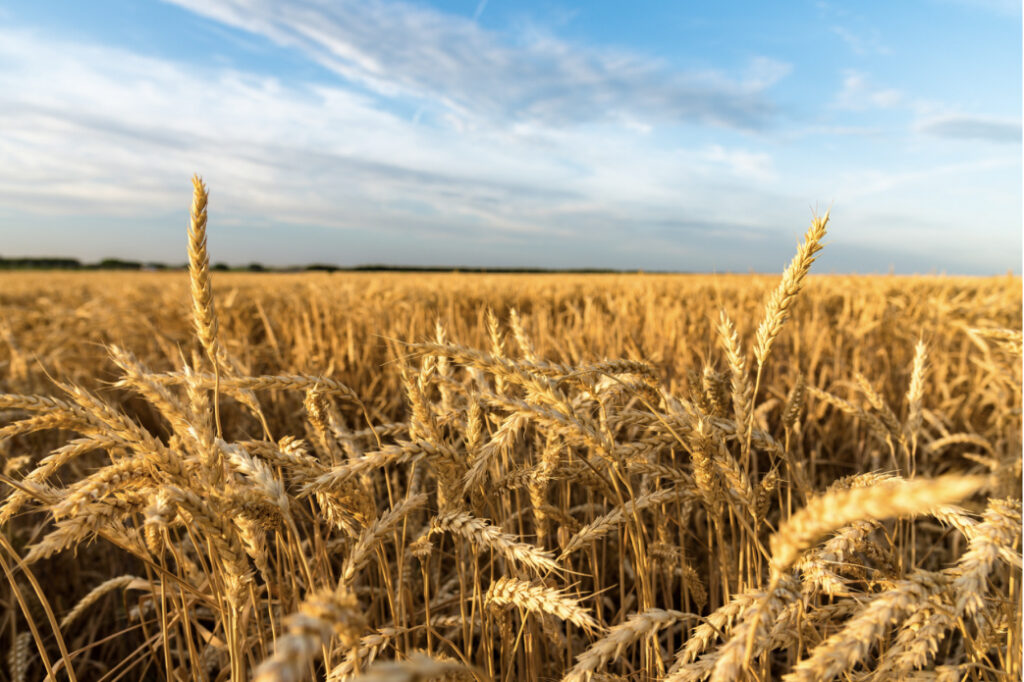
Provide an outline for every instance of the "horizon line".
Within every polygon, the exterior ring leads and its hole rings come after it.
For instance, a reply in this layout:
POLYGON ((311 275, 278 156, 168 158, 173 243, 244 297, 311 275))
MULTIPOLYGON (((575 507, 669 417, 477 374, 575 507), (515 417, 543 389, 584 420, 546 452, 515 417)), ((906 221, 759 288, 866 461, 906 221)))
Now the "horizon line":
MULTIPOLYGON (((783 271, 731 270, 701 270, 593 267, 589 266, 557 268, 530 266, 423 265, 368 263, 347 266, 318 262, 283 265, 269 265, 258 262, 236 265, 219 262, 210 267, 211 272, 286 274, 326 272, 377 272, 499 274, 668 274, 691 275, 781 275, 783 271)), ((85 262, 73 257, 39 256, 0 257, 0 271, 76 271, 97 272, 128 271, 149 272, 188 271, 188 262, 170 263, 159 261, 139 261, 116 258, 104 258, 94 262, 85 262)), ((974 278, 1021 277, 1021 273, 1010 270, 1000 273, 976 274, 951 273, 947 270, 934 269, 926 272, 896 272, 893 267, 886 271, 835 271, 810 273, 814 275, 874 275, 900 277, 926 276, 937 277, 969 277, 974 278)))

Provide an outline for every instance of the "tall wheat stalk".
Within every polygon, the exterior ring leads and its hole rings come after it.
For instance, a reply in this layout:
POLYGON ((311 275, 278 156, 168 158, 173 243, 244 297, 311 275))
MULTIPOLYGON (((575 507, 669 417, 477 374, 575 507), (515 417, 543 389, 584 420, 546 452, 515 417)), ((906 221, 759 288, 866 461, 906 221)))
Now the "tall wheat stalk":
POLYGON ((193 195, 188 232, 189 273, 191 285, 193 318, 196 334, 214 370, 215 379, 213 407, 218 439, 223 436, 220 415, 219 399, 220 383, 220 365, 218 349, 218 322, 214 305, 207 247, 207 215, 208 193, 205 185, 198 175, 192 177, 193 195))

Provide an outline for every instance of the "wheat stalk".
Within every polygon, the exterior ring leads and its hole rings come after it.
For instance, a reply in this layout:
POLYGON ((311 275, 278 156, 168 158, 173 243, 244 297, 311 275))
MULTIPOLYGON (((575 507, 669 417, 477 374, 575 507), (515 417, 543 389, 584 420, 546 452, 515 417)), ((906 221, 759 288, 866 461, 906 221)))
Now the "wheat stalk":
POLYGON ((582 654, 577 657, 577 664, 562 678, 562 682, 586 682, 602 667, 619 656, 625 648, 680 621, 692 618, 691 614, 673 610, 652 609, 647 611, 633 614, 622 623, 609 629, 606 635, 593 644, 582 654))
POLYGON ((214 399, 215 421, 218 437, 222 437, 219 407, 220 349, 218 343, 218 322, 214 305, 207 247, 207 213, 208 193, 204 184, 198 174, 192 177, 193 189, 193 196, 188 233, 189 270, 191 286, 193 318, 196 334, 214 369, 215 377, 214 399))

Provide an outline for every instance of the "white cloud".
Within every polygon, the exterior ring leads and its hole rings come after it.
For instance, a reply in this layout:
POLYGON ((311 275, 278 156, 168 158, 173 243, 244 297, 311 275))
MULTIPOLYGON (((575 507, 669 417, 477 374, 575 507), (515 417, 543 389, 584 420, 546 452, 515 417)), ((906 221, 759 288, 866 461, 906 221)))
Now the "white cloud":
POLYGON ((828 28, 836 35, 856 54, 861 56, 874 54, 879 55, 887 55, 892 52, 882 41, 879 31, 873 28, 858 33, 847 26, 839 25, 833 25, 828 28))
POLYGON ((759 56, 752 60, 745 74, 744 81, 749 88, 756 90, 766 89, 771 87, 789 75, 793 69, 792 64, 767 57, 759 56))
POLYGON ((896 89, 875 87, 862 72, 852 70, 845 71, 841 90, 834 99, 833 106, 840 109, 858 111, 873 109, 887 109, 896 107, 904 103, 906 99, 903 93, 896 89))
POLYGON ((628 130, 644 135, 649 135, 653 130, 653 126, 642 121, 628 117, 623 117, 622 122, 623 126, 628 130))
POLYGON ((764 153, 756 153, 741 149, 728 150, 718 145, 712 145, 705 153, 705 158, 713 163, 723 165, 733 175, 739 178, 761 182, 768 182, 776 179, 774 164, 771 155, 764 153))
POLYGON ((1018 160, 1012 157, 995 157, 983 159, 942 164, 938 166, 896 171, 884 169, 874 169, 845 173, 843 179, 839 184, 844 200, 850 201, 866 199, 873 196, 888 193, 898 189, 902 191, 917 185, 927 191, 928 187, 933 186, 936 179, 974 176, 978 173, 996 170, 1006 171, 1018 164, 1018 160))

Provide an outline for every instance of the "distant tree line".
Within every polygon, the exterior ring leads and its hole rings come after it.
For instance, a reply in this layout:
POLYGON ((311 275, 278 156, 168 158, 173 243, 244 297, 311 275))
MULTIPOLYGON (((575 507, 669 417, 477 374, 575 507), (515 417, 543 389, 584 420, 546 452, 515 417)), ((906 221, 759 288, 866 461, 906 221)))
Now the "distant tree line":
POLYGON ((149 263, 111 258, 105 259, 93 264, 87 264, 73 258, 53 257, 22 257, 8 258, 0 257, 0 269, 50 269, 73 270, 131 270, 154 269, 168 269, 168 265, 161 263, 149 263))
POLYGON ((0 257, 0 268, 9 269, 79 269, 83 266, 77 259, 63 258, 30 257, 18 258, 4 258, 0 257))
MULTIPOLYGON (((350 267, 342 267, 331 264, 316 263, 302 266, 273 267, 254 262, 243 266, 233 266, 223 263, 215 263, 210 268, 215 271, 256 272, 343 272, 348 271, 371 272, 420 272, 511 273, 536 274, 561 272, 579 274, 595 274, 625 272, 637 272, 598 268, 553 269, 521 267, 414 266, 401 266, 381 264, 367 264, 350 267)), ((184 270, 188 268, 188 264, 168 264, 160 262, 147 262, 109 258, 103 259, 95 263, 84 263, 75 258, 52 257, 0 257, 0 270, 122 270, 149 271, 184 270)))

